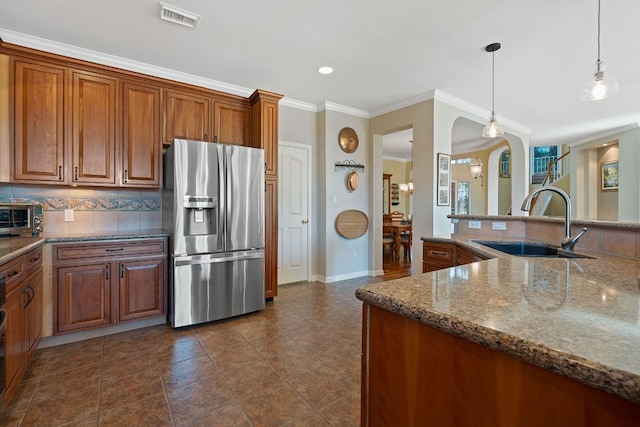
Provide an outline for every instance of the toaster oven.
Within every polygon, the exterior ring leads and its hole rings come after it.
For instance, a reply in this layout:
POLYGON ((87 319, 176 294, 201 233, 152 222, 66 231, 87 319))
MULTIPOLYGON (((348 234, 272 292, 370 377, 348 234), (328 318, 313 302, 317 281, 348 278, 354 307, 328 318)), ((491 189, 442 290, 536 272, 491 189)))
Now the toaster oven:
POLYGON ((43 205, 37 204, 0 203, 0 237, 25 237, 38 236, 43 230, 44 226, 43 205))

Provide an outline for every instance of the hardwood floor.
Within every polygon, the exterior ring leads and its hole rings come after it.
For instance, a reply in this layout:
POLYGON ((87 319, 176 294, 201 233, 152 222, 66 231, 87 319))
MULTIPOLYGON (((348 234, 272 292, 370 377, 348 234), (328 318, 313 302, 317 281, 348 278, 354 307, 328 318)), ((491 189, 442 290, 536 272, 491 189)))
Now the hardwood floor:
POLYGON ((404 255, 402 250, 399 257, 394 260, 391 251, 385 251, 383 259, 383 267, 384 273, 383 277, 386 279, 395 279, 405 277, 412 275, 412 269, 413 265, 411 260, 407 259, 404 255))

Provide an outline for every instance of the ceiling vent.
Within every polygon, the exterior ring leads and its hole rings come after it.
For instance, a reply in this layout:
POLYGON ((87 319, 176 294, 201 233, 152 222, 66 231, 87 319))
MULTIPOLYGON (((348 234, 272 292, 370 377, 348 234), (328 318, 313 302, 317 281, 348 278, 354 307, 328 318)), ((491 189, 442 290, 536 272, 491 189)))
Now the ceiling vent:
POLYGON ((178 24, 192 28, 196 28, 195 27, 200 17, 201 16, 194 13, 186 11, 176 7, 160 2, 161 8, 161 19, 178 24))

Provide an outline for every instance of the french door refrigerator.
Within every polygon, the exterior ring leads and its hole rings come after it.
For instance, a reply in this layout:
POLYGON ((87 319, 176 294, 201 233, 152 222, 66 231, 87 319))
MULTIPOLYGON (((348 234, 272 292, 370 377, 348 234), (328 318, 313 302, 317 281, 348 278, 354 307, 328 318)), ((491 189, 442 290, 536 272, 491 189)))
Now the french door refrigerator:
POLYGON ((169 292, 170 322, 174 328, 222 319, 260 310, 265 307, 264 220, 264 153, 262 149, 214 143, 176 139, 164 154, 163 228, 171 231, 171 268, 169 292))

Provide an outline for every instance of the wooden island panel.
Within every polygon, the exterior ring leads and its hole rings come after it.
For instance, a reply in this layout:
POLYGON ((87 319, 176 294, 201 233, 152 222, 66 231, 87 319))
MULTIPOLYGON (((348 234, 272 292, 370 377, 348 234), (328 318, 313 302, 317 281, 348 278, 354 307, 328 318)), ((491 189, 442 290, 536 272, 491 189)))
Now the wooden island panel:
POLYGON ((362 368, 362 426, 397 426, 532 427, 545 426, 584 427, 637 426, 640 419, 640 405, 519 360, 374 306, 365 304, 363 315, 364 330, 362 368))

